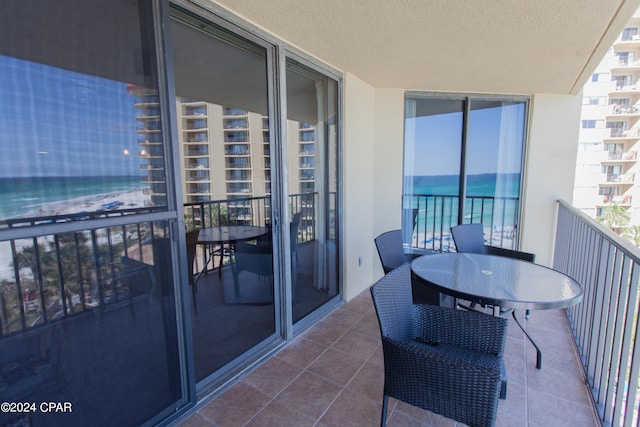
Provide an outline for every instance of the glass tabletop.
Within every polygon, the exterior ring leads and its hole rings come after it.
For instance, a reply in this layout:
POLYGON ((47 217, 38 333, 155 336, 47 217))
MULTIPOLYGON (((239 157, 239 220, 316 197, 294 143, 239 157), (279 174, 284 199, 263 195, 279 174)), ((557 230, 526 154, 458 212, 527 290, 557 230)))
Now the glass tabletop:
POLYGON ((198 243, 227 243, 251 240, 267 234, 269 228, 265 227, 246 225, 232 225, 228 226, 221 226, 201 228, 198 237, 198 243))
POLYGON ((536 264, 524 261, 500 256, 462 253, 444 253, 433 255, 426 255, 413 260, 411 264, 412 280, 419 286, 427 286, 440 292, 477 303, 517 309, 556 309, 569 307, 581 301, 583 292, 582 287, 572 278, 552 269, 536 264))

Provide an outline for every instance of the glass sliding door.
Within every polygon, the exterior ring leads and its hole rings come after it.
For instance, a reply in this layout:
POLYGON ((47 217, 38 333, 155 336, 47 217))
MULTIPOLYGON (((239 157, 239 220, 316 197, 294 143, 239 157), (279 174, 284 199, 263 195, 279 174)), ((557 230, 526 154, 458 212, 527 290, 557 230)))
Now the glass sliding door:
POLYGON ((517 249, 517 231, 520 208, 520 199, 527 110, 527 99, 482 97, 475 98, 441 95, 410 94, 406 97, 405 118, 405 141, 403 219, 404 242, 414 250, 429 250, 444 251, 455 250, 450 234, 450 226, 462 223, 480 223, 484 225, 486 242, 499 246, 517 249))
POLYGON ((173 278, 173 244, 169 231, 178 218, 168 203, 168 193, 163 112, 160 107, 151 2, 126 0, 76 2, 63 0, 56 2, 5 2, 0 22, 0 96, 0 402, 59 402, 66 412, 43 411, 41 405, 26 411, 0 413, 1 425, 97 426, 153 424, 185 404, 173 278))
POLYGON ((267 68, 268 52, 265 47, 182 10, 173 9, 171 27, 179 149, 186 231, 198 230, 199 236, 192 268, 193 282, 191 288, 193 352, 196 380, 202 386, 239 365, 262 345, 276 339, 276 295, 274 285, 271 184, 271 146, 267 68))
POLYGON ((338 186, 338 82, 288 57, 286 62, 288 182, 289 193, 288 204, 290 223, 291 284, 293 323, 297 322, 339 293, 338 259, 339 255, 338 186))
POLYGON ((516 237, 520 205, 521 179, 524 139, 525 135, 526 103, 522 101, 496 100, 481 100, 471 99, 467 134, 465 171, 467 178, 463 223, 473 223, 480 222, 485 224, 485 239, 492 245, 502 247, 515 248, 514 238, 516 237))
POLYGON ((414 99, 410 98, 406 100, 403 208, 403 232, 405 245, 409 247, 424 247, 434 250, 447 249, 449 244, 448 229, 457 222, 461 176, 460 165, 462 149, 464 116, 464 101, 457 99, 414 99))

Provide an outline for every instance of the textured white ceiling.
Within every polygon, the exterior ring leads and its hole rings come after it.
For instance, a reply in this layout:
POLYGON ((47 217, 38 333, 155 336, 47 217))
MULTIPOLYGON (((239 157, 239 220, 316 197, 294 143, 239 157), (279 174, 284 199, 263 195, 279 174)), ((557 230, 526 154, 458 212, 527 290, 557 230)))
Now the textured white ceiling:
POLYGON ((353 74, 375 87, 441 91, 528 94, 536 93, 569 94, 577 93, 640 4, 639 0, 217 0, 217 3, 334 67, 353 74))

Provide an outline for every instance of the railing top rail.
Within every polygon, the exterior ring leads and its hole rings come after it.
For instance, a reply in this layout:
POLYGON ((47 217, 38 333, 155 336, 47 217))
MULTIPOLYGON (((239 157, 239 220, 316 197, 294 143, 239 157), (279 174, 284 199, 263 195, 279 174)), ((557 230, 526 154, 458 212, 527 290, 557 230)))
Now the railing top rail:
POLYGON ((589 225, 605 239, 607 240, 620 250, 636 264, 640 264, 640 249, 631 243, 607 228, 597 221, 565 201, 561 199, 557 201, 560 206, 589 225))
MULTIPOLYGON (((451 195, 443 194, 435 194, 413 193, 404 193, 402 197, 429 197, 452 198, 457 198, 460 196, 457 194, 449 194, 451 195)), ((511 200, 519 200, 519 197, 515 196, 490 196, 470 195, 466 195, 466 199, 476 199, 480 198, 485 199, 511 200)))
MULTIPOLYGON (((222 203, 222 204, 232 202, 244 202, 254 200, 263 200, 268 199, 272 196, 268 195, 258 196, 238 198, 228 199, 223 199, 213 200, 194 202, 185 203, 183 204, 185 207, 196 206, 211 204, 222 203)), ((308 192, 306 193, 289 194, 290 197, 297 197, 310 196, 318 194, 317 192, 308 192)))

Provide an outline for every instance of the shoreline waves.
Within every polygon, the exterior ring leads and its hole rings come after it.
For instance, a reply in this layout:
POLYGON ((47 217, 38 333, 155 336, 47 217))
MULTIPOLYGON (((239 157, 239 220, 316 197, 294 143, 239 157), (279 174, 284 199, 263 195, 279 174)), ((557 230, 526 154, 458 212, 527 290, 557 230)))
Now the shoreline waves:
POLYGON ((101 208, 102 204, 112 203, 119 200, 124 207, 144 207, 150 200, 150 195, 144 193, 149 188, 147 183, 142 181, 142 177, 136 176, 106 177, 94 176, 96 177, 42 177, 20 178, 0 178, 0 220, 5 220, 38 216, 61 215, 86 211, 96 211, 101 208))
POLYGON ((61 201, 40 204, 38 208, 28 211, 26 217, 61 215, 90 212, 105 210, 114 210, 118 208, 135 208, 148 206, 150 199, 149 195, 145 193, 145 188, 139 187, 123 191, 106 193, 88 196, 78 197, 73 199, 61 201))

